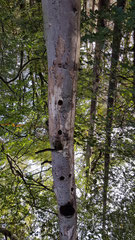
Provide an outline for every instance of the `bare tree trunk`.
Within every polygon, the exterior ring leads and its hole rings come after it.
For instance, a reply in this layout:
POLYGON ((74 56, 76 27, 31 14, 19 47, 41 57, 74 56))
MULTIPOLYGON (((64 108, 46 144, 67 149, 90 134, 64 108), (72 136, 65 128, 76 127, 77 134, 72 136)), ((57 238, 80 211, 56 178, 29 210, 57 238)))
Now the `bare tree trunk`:
POLYGON ((134 69, 133 80, 133 91, 132 98, 133 96, 134 109, 135 107, 135 30, 134 28, 133 35, 134 44, 133 51, 134 51, 133 56, 133 65, 134 69))
MULTIPOLYGON (((96 42, 95 51, 95 55, 93 71, 93 76, 92 93, 90 111, 90 126, 89 130, 87 146, 86 153, 86 168, 87 166, 86 174, 87 184, 88 182, 89 175, 90 169, 90 158, 92 154, 92 150, 91 145, 93 144, 93 140, 95 121, 96 114, 97 100, 97 96, 100 79, 101 67, 101 55, 104 44, 104 39, 99 40, 99 38, 96 42)), ((99 0, 99 6, 98 11, 99 9, 99 15, 97 23, 97 31, 98 33, 101 29, 105 27, 104 19, 103 14, 100 17, 101 12, 107 10, 109 4, 109 0, 99 0)))
POLYGON ((86 0, 86 11, 87 15, 90 15, 91 2, 91 0, 86 0))
MULTIPOLYGON (((106 136, 105 147, 104 166, 104 177, 103 196, 103 239, 105 240, 107 236, 106 233, 106 217, 107 197, 107 193, 109 174, 110 154, 111 150, 111 138, 112 128, 113 118, 114 104, 114 100, 116 95, 117 85, 117 77, 116 79, 118 61, 119 61, 120 44, 122 35, 121 36, 122 22, 120 19, 116 19, 114 23, 113 37, 112 48, 111 67, 110 78, 109 82, 108 95, 107 108, 106 127, 106 136)), ((120 8, 124 9, 126 1, 127 0, 118 0, 117 3, 117 7, 120 8)))
POLYGON ((76 199, 74 175, 74 154, 73 141, 74 129, 75 109, 76 87, 77 76, 80 46, 80 35, 79 31, 80 25, 80 0, 65 0, 61 1, 57 0, 42 0, 45 29, 47 47, 48 59, 48 85, 49 129, 49 133, 51 148, 55 150, 52 151, 52 167, 54 183, 54 192, 55 190, 58 206, 59 216, 60 238, 62 240, 76 240, 77 236, 76 225, 77 227, 76 214, 76 199))
POLYGON ((88 17, 90 14, 90 8, 93 12, 95 10, 95 6, 96 2, 95 0, 90 1, 92 0, 84 0, 83 3, 83 9, 88 17))

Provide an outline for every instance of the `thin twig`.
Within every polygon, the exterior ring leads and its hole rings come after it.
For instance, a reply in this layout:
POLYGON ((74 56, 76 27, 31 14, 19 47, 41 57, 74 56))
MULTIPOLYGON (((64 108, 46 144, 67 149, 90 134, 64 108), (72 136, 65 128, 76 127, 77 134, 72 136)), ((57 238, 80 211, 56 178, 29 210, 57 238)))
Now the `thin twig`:
POLYGON ((51 151, 56 151, 56 149, 47 148, 47 149, 40 150, 34 153, 37 154, 42 152, 51 151))

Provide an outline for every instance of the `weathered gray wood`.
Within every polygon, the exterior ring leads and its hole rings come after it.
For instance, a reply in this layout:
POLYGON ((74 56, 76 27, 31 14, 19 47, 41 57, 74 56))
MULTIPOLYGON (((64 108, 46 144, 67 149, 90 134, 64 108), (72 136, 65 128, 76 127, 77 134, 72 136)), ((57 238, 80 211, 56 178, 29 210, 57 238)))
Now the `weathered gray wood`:
POLYGON ((44 18, 45 36, 47 48, 48 60, 48 95, 49 117, 49 133, 51 148, 57 150, 52 152, 52 167, 54 182, 54 191, 55 191, 58 204, 59 215, 60 237, 61 240, 74 240, 77 238, 76 227, 76 199, 74 175, 74 154, 73 141, 74 127, 75 109, 76 87, 78 66, 80 46, 80 35, 79 31, 80 25, 80 0, 42 0, 43 12, 44 18))

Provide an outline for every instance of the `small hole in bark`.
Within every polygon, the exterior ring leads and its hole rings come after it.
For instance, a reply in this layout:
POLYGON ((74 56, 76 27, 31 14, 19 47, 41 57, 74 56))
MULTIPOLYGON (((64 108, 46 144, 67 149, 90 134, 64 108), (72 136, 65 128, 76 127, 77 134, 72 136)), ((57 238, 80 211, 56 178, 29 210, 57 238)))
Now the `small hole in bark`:
POLYGON ((60 107, 63 103, 62 99, 61 101, 60 99, 58 102, 58 105, 60 105, 60 107))
POLYGON ((60 69, 62 66, 62 64, 59 63, 58 66, 60 69))
POLYGON ((60 180, 64 180, 65 178, 66 177, 62 176, 61 175, 60 180))
POLYGON ((74 216, 75 210, 71 204, 72 203, 68 203, 65 205, 60 207, 60 213, 66 217, 72 217, 73 214, 74 216))
POLYGON ((75 14, 77 11, 77 10, 74 6, 73 11, 75 14))
POLYGON ((72 187, 71 190, 72 191, 75 189, 72 187))
POLYGON ((58 132, 59 135, 62 135, 62 131, 60 129, 58 132))
POLYGON ((69 179, 71 176, 71 174, 69 174, 69 179))

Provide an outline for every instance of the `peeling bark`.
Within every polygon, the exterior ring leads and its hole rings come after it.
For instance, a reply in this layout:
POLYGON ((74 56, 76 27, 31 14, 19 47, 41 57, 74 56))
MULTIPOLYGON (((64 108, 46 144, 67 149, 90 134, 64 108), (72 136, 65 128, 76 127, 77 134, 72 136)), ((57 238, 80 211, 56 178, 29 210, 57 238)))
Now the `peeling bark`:
POLYGON ((62 0, 64 1, 56 0, 42 0, 45 28, 48 59, 48 95, 49 117, 49 133, 51 148, 56 150, 52 152, 52 168, 54 183, 54 189, 56 196, 58 205, 59 215, 60 239, 63 240, 74 240, 77 238, 76 227, 76 199, 74 175, 74 154, 73 141, 74 129, 75 109, 76 87, 78 66, 80 45, 79 23, 80 19, 80 0, 62 0))

